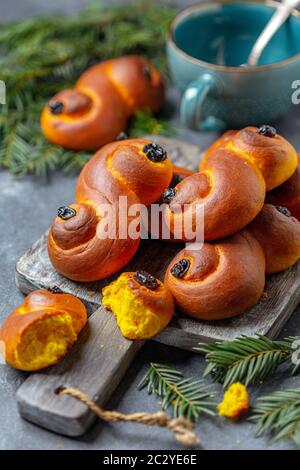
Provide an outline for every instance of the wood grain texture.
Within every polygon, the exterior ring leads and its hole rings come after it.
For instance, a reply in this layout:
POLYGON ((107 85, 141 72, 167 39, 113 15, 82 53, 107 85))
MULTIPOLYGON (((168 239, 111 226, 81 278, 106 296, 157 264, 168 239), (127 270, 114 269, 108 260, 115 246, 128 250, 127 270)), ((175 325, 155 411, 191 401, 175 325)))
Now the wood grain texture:
MULTIPOLYGON (((119 273, 104 281, 86 284, 71 281, 58 274, 52 266, 48 257, 46 245, 47 234, 44 234, 16 264, 16 282, 21 292, 28 293, 35 289, 59 287, 63 292, 74 294, 86 304, 90 318, 88 327, 83 333, 64 361, 46 371, 31 375, 18 390, 17 397, 19 409, 22 416, 35 423, 57 432, 71 436, 83 434, 94 418, 83 404, 70 397, 55 395, 55 388, 65 385, 80 388, 102 406, 118 384, 143 342, 132 342, 122 338, 112 314, 104 310, 101 305, 101 289, 119 275, 119 273)), ((241 334, 252 335, 258 332, 273 338, 277 335, 300 301, 300 262, 287 271, 271 276, 267 280, 265 293, 259 302, 242 316, 218 322, 209 322, 199 321, 177 314, 169 326, 153 339, 159 342, 191 351, 200 341, 209 342, 231 339, 241 334)), ((182 248, 181 244, 144 240, 137 254, 126 267, 126 271, 145 269, 162 280, 167 266, 176 253, 182 248)), ((155 139, 166 147, 174 163, 196 169, 201 156, 199 147, 170 139, 155 139)))

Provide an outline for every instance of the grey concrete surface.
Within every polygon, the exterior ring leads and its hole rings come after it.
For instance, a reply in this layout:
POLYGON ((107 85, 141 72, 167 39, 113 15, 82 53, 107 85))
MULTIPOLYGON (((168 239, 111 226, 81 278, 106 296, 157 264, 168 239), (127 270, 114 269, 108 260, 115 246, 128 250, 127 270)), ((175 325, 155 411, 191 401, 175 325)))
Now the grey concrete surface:
MULTIPOLYGON (((2 322, 11 309, 22 302, 23 297, 18 291, 14 282, 14 267, 17 259, 41 234, 48 226, 59 205, 70 203, 73 198, 75 178, 53 173, 48 180, 29 177, 19 180, 4 171, 0 172, 0 321, 2 322)), ((16 371, 5 365, 0 365, 0 449, 139 449, 182 449, 167 431, 157 428, 149 428, 133 424, 109 424, 97 422, 85 436, 75 439, 66 438, 44 430, 24 421, 18 414, 15 399, 15 392, 27 375, 16 371)), ((111 398, 107 406, 126 413, 143 410, 153 412, 160 408, 159 398, 148 396, 146 391, 137 391, 136 385, 145 372, 150 361, 166 363, 179 368, 188 376, 200 377, 204 366, 204 359, 200 356, 157 344, 149 341, 137 357, 121 384, 111 398)), ((294 449, 293 444, 285 440, 273 445, 268 438, 254 439, 254 426, 248 422, 236 423, 227 422, 220 418, 210 419, 204 417, 196 428, 201 440, 201 449, 294 449)), ((51 11, 64 11, 71 12, 84 6, 89 1, 71 0, 58 0, 50 2, 43 0, 0 0, 1 21, 30 16, 51 11)), ((286 118, 275 125, 296 147, 300 152, 300 108, 295 106, 286 118)), ((252 403, 257 396, 279 388, 299 386, 300 380, 280 374, 261 385, 250 389, 252 403)), ((284 329, 281 336, 300 335, 299 307, 284 329)), ((184 137, 199 143, 204 148, 216 136, 190 133, 182 133, 184 137)), ((175 104, 177 95, 172 91, 168 98, 175 104)), ((217 399, 221 397, 220 385, 214 385, 218 393, 217 399)))

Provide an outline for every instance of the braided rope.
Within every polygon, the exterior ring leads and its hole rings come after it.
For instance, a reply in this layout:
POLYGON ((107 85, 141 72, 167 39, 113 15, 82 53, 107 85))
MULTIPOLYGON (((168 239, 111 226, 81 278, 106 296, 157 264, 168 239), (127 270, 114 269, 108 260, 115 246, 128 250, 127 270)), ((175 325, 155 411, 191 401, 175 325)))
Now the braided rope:
POLYGON ((158 426, 170 429, 174 434, 176 439, 181 443, 189 447, 194 446, 201 442, 193 430, 193 425, 188 419, 180 418, 172 419, 163 412, 161 411, 154 413, 140 412, 129 414, 124 414, 117 411, 112 411, 104 410, 101 408, 84 393, 77 389, 70 387, 62 388, 56 392, 60 395, 68 395, 81 401, 101 419, 108 422, 135 422, 149 426, 158 426))

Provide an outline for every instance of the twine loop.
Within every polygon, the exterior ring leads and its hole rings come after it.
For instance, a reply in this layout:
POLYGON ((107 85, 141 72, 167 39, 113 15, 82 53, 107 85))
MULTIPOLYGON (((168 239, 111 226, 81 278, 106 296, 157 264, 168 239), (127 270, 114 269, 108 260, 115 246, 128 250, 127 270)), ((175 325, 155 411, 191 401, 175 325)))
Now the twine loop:
POLYGON ((104 410, 100 407, 83 392, 77 389, 70 387, 62 387, 57 390, 57 395, 68 395, 82 402, 101 419, 108 422, 135 422, 149 426, 159 426, 171 430, 174 434, 176 439, 185 446, 193 447, 201 442, 193 430, 193 424, 188 420, 184 418, 171 418, 161 411, 155 413, 141 412, 126 414, 116 411, 112 411, 104 410))

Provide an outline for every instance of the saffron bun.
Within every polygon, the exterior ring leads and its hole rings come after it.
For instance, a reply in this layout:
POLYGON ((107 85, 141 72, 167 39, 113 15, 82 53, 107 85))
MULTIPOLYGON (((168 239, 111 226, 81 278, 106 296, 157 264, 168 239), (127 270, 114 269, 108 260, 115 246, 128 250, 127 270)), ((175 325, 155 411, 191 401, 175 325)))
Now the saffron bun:
POLYGON ((263 292, 266 274, 276 273, 287 269, 300 259, 300 222, 289 213, 287 208, 265 204, 256 218, 242 231, 224 239, 210 243, 204 243, 203 248, 190 247, 179 252, 170 263, 166 271, 165 284, 174 297, 176 304, 183 313, 202 320, 219 320, 242 314, 259 300, 263 292))
MULTIPOLYGON (((297 155, 294 148, 270 126, 263 126, 259 129, 254 127, 248 127, 238 131, 229 131, 209 148, 200 165, 200 172, 187 177, 176 186, 168 199, 168 206, 165 212, 165 219, 172 232, 181 225, 183 210, 185 220, 189 220, 193 231, 196 231, 196 207, 201 205, 204 211, 204 239, 208 241, 216 240, 233 234, 241 230, 255 218, 263 207, 267 189, 269 190, 283 183, 294 173, 297 165, 297 155)), ((185 241, 194 241, 190 239, 185 241)))
MULTIPOLYGON (((70 279, 83 282, 95 281, 106 278, 119 270, 128 263, 137 251, 140 241, 139 237, 129 237, 126 230, 125 236, 119 233, 119 218, 124 216, 124 211, 120 203, 120 197, 127 197, 126 203, 128 208, 134 204, 141 204, 148 205, 158 200, 163 191, 170 183, 173 173, 172 164, 165 151, 158 145, 144 139, 130 139, 108 144, 100 149, 84 167, 78 179, 76 191, 76 202, 70 206, 60 208, 58 214, 51 226, 48 238, 48 251, 51 262, 58 272, 70 279), (112 217, 115 221, 109 229, 105 221, 112 217), (113 213, 104 216, 107 204, 113 213), (115 228, 115 233, 109 233, 115 228)), ((138 229, 140 222, 140 216, 135 214, 129 216, 127 210, 125 214, 127 227, 132 224, 138 229)))
POLYGON ((199 249, 191 246, 180 251, 174 258, 168 266, 165 277, 165 284, 172 294, 179 309, 189 316, 204 320, 218 320, 233 317, 241 314, 257 302, 263 293, 265 282, 265 256, 259 243, 250 233, 245 230, 224 239, 211 243, 206 243, 199 249))
POLYGON ((4 322, 0 329, 0 346, 6 363, 15 368, 26 371, 36 371, 45 368, 58 362, 63 358, 70 347, 77 339, 78 335, 87 322, 87 315, 85 307, 81 301, 72 295, 52 293, 45 290, 37 290, 28 295, 22 304, 11 312, 4 322))
POLYGON ((300 259, 300 223, 296 218, 292 216, 288 209, 281 206, 276 206, 269 204, 265 204, 262 210, 254 220, 248 225, 247 229, 259 242, 264 252, 266 260, 266 273, 276 273, 287 269, 300 259))
POLYGON ((298 154, 298 165, 294 174, 285 182, 281 185, 271 191, 267 193, 266 202, 274 205, 286 207, 291 213, 295 217, 300 221, 300 157, 298 154))
POLYGON ((136 55, 131 55, 115 59, 108 60, 90 68, 83 73, 73 89, 67 89, 60 92, 53 97, 45 107, 41 116, 41 124, 44 134, 50 141, 67 149, 80 150, 96 150, 106 144, 115 140, 120 132, 125 130, 128 119, 138 111, 149 109, 153 112, 158 111, 164 102, 164 86, 162 78, 158 71, 144 58, 136 55))
POLYGON ((172 295, 165 287, 163 283, 144 271, 139 271, 135 272, 123 272, 118 279, 107 286, 102 291, 103 297, 102 301, 105 308, 112 311, 115 316, 120 329, 123 336, 129 339, 134 340, 148 339, 154 336, 167 326, 173 316, 174 310, 174 303, 172 295))
POLYGON ((269 126, 261 126, 259 129, 255 127, 246 127, 239 131, 232 130, 228 131, 208 149, 200 165, 200 170, 205 168, 206 162, 214 151, 221 148, 223 150, 229 149, 234 151, 242 158, 256 166, 261 172, 266 183, 267 192, 280 185, 291 177, 295 171, 297 166, 297 153, 293 146, 285 139, 277 133, 273 127, 269 126))

